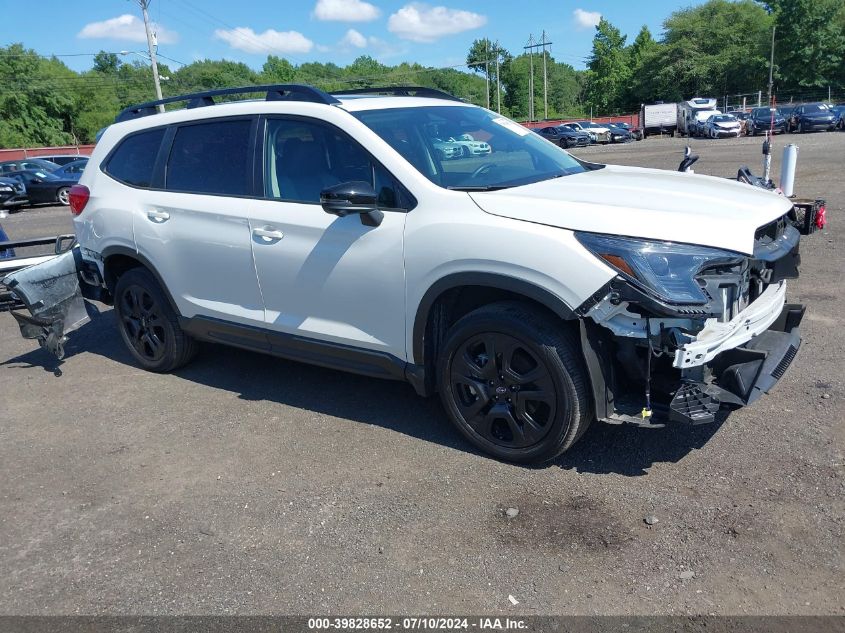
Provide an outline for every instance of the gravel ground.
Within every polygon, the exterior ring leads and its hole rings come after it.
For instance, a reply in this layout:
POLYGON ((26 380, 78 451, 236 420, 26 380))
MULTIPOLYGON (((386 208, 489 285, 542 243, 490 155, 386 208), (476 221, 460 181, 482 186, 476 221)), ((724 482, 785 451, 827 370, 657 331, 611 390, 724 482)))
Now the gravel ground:
MULTIPOLYGON (((505 614, 845 614, 843 538, 843 446, 845 333, 837 327, 845 310, 843 293, 845 202, 845 133, 776 138, 775 171, 785 142, 800 144, 797 194, 827 197, 830 229, 804 240, 802 277, 790 286, 791 299, 808 303, 802 350, 775 392, 714 426, 652 430, 595 424, 577 446, 551 466, 535 469, 503 464, 476 453, 452 430, 437 401, 418 399, 409 385, 368 379, 209 345, 193 364, 171 376, 146 373, 133 366, 108 309, 72 337, 67 359, 59 364, 19 336, 12 318, 0 315, 0 391, 4 418, 0 433, 0 614, 500 613, 505 614)), ((597 161, 675 169, 685 142, 680 139, 649 139, 641 143, 579 150, 577 154, 597 161)), ((698 172, 730 177, 743 162, 759 173, 761 139, 693 141, 698 172)), ((70 230, 67 209, 49 207, 22 211, 2 222, 13 239, 70 230)))

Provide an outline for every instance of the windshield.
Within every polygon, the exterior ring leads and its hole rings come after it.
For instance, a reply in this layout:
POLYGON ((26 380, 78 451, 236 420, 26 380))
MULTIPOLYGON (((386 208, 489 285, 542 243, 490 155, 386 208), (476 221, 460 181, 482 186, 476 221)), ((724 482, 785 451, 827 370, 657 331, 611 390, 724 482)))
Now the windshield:
POLYGON ((532 133, 529 129, 488 110, 471 106, 430 106, 360 111, 352 113, 395 149, 421 173, 434 183, 445 188, 461 190, 491 190, 517 186, 586 171, 587 167, 563 150, 532 133), (435 139, 454 139, 448 143, 456 149, 448 151, 435 139))
POLYGON ((829 111, 826 105, 821 104, 817 105, 810 105, 804 106, 804 113, 817 113, 821 112, 828 113, 829 111))
POLYGON ((712 121, 717 122, 734 122, 735 118, 730 115, 717 115, 712 117, 711 116, 712 121))

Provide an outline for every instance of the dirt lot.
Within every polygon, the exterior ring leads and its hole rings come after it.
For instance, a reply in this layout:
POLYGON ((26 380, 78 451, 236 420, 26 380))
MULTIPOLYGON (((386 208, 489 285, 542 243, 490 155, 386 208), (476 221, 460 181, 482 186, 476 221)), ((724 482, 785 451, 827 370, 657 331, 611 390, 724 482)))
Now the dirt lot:
MULTIPOLYGON (((845 133, 777 138, 774 165, 777 174, 782 145, 789 141, 800 144, 797 194, 827 197, 830 230, 804 240, 802 278, 791 284, 791 299, 808 303, 802 351, 775 392, 716 426, 651 430, 594 424, 582 441, 550 467, 531 469, 500 463, 474 453, 445 420, 437 400, 420 400, 406 384, 379 381, 212 346, 176 375, 156 375, 137 370, 119 339, 110 309, 71 337, 68 358, 59 365, 19 335, 11 317, 0 315, 0 598, 0 614, 328 613, 685 614, 845 614, 845 555, 843 551, 845 387, 843 383, 845 272, 845 133), (653 513, 660 522, 648 527, 642 519, 653 513), (504 516, 510 507, 520 510, 515 519, 504 516)), ((630 145, 580 149, 577 154, 599 161, 675 169, 685 143, 679 139, 651 139, 630 145)), ((730 177, 743 162, 759 173, 761 139, 694 141, 698 172, 730 177)), ((13 238, 63 232, 72 226, 66 209, 38 208, 12 215, 2 225, 13 238)))

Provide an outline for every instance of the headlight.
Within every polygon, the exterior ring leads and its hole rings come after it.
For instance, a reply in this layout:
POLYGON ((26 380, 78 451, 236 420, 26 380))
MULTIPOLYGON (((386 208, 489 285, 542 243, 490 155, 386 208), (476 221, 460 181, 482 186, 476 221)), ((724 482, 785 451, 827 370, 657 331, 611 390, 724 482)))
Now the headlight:
POLYGON ((709 266, 734 264, 742 262, 743 256, 736 253, 712 248, 667 242, 617 237, 599 234, 575 232, 575 236, 588 250, 608 264, 634 285, 666 302, 674 304, 705 304, 709 299, 697 282, 696 275, 709 266))
POLYGON ((10 192, 14 191, 12 187, 6 186, 0 186, 0 192, 10 192))

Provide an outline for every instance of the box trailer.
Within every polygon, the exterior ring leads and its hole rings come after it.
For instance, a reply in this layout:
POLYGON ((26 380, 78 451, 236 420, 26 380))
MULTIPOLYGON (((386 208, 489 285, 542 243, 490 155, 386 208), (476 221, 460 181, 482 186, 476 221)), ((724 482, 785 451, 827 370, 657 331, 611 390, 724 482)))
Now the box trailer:
POLYGON ((642 104, 639 115, 639 127, 642 131, 644 139, 650 134, 662 134, 667 133, 674 136, 677 125, 677 103, 657 103, 653 104, 642 104))

